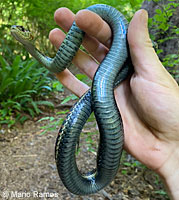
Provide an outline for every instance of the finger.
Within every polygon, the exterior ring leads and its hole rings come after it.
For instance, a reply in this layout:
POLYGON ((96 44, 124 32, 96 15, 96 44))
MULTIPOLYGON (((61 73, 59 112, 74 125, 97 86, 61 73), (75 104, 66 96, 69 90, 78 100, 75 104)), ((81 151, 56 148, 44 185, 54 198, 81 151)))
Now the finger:
MULTIPOLYGON (((96 39, 95 38, 90 36, 86 34, 83 40, 83 45, 90 54, 99 62, 101 62, 104 58, 106 55, 108 51, 108 48, 106 47, 96 39)), ((75 19, 75 15, 69 9, 65 8, 59 8, 55 13, 54 17, 56 22, 63 30, 67 32, 71 27, 72 24, 75 19)), ((84 23, 88 21, 89 19, 88 13, 87 15, 86 13, 87 18, 83 18, 83 21, 84 23)), ((79 19, 81 18, 81 14, 79 12, 79 19)), ((78 21, 78 16, 77 19, 78 21)))
POLYGON ((134 16, 129 25, 128 32, 128 40, 130 48, 130 51, 135 70, 137 73, 141 73, 146 72, 146 70, 150 72, 151 71, 151 66, 150 69, 147 67, 150 66, 162 65, 161 64, 153 48, 152 47, 151 39, 149 38, 148 27, 147 28, 148 15, 146 11, 144 10, 138 10, 140 11, 136 12, 134 16))
POLYGON ((68 32, 71 27, 73 22, 74 22, 75 14, 70 10, 67 8, 63 7, 58 9, 57 9, 54 14, 54 18, 56 23, 66 32, 68 32))
POLYGON ((78 12, 75 17, 75 21, 78 27, 84 31, 89 35, 94 37, 99 41, 109 48, 111 45, 111 39, 112 35, 111 30, 109 26, 100 16, 95 13, 88 10, 82 10, 78 12))
POLYGON ((147 80, 152 81, 159 82, 161 83, 167 81, 171 81, 170 75, 161 63, 153 47, 152 46, 151 40, 149 36, 147 24, 148 22, 148 15, 146 11, 144 10, 139 10, 134 16, 130 23, 128 30, 128 39, 132 61, 137 75, 141 75, 143 77, 147 80))
MULTIPOLYGON (((76 55, 73 59, 72 62, 84 73, 90 78, 92 79, 95 73, 97 68, 98 68, 98 65, 94 59, 90 56, 84 52, 80 50, 79 49, 76 55)), ((60 30, 59 29, 55 29, 51 31, 49 35, 49 38, 53 45, 57 48, 59 48, 61 44, 65 38, 65 34, 60 30)))
POLYGON ((65 70, 57 74, 55 74, 58 80, 69 90, 74 94, 79 97, 80 97, 90 88, 87 85, 80 81, 67 69, 65 69, 65 70))
POLYGON ((63 31, 69 31, 69 30, 71 27, 74 20, 80 29, 84 30, 88 35, 93 36, 97 39, 102 43, 109 47, 110 47, 111 43, 111 36, 112 38, 111 30, 108 24, 98 15, 88 10, 81 10, 75 15, 72 11, 67 8, 63 8, 65 7, 57 9, 54 15, 54 18, 57 24, 65 30, 63 31))

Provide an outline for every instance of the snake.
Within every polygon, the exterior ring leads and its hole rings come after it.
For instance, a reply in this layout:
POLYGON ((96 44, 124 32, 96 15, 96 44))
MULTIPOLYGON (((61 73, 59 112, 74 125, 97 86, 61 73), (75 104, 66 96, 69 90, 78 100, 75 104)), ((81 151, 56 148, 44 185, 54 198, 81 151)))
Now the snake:
MULTIPOLYGON (((99 191, 111 183, 118 171, 124 142, 123 124, 121 116, 114 97, 114 88, 127 78, 132 70, 132 66, 128 49, 127 36, 128 23, 124 16, 116 9, 108 5, 102 4, 98 4, 87 7, 86 9, 99 15, 102 19, 108 23, 112 31, 112 43, 108 53, 100 64, 96 72, 92 82, 92 86, 74 105, 70 110, 62 124, 62 125, 57 136, 55 147, 55 159, 59 176, 67 189, 72 193, 78 195, 88 195, 99 191), (76 159, 76 149, 82 129, 92 112, 94 112, 96 120, 98 125, 100 137, 99 142, 96 163, 96 168, 89 172, 84 174, 81 173, 77 166, 76 159)), ((29 30, 25 29, 23 26, 15 25, 11 26, 11 33, 25 48, 31 55, 51 72, 54 73, 59 73, 71 65, 72 60, 82 43, 85 33, 73 21, 73 23, 63 42, 57 52, 54 58, 51 58, 44 55, 35 47, 34 38, 29 30)))

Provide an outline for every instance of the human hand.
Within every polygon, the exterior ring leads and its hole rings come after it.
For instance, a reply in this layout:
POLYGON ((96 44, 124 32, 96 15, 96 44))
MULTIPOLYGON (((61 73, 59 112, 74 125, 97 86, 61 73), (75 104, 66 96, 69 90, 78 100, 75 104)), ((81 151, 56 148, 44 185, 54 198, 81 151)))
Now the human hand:
MULTIPOLYGON (((175 199, 179 198, 179 187, 177 183, 179 182, 179 94, 179 88, 177 84, 171 76, 165 69, 160 62, 153 48, 148 34, 147 23, 147 13, 143 10, 139 10, 134 16, 129 26, 128 33, 128 39, 132 61, 134 66, 134 74, 115 89, 115 96, 122 118, 124 127, 125 141, 124 148, 137 159, 150 168, 160 174, 165 181, 171 195, 175 199)), ((87 33, 84 38, 83 45, 92 56, 90 56, 80 50, 72 61, 78 68, 92 79, 98 66, 95 59, 100 63, 107 53, 111 43, 111 31, 108 25, 97 15, 88 11, 79 11, 76 16, 71 11, 66 8, 60 8, 55 13, 55 22, 67 32, 75 19, 76 23, 81 29, 87 33)), ((88 86, 77 80, 67 69, 63 72, 57 74, 57 78, 69 89, 79 97, 88 89, 88 86)), ((65 37, 64 33, 58 29, 54 29, 50 33, 49 37, 52 43, 58 48, 65 37)))

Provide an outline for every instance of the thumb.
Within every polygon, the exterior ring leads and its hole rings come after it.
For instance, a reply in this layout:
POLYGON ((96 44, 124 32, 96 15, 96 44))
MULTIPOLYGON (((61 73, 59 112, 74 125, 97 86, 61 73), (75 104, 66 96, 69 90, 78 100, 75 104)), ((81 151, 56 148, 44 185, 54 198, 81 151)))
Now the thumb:
POLYGON ((134 16, 129 25, 128 32, 128 39, 130 51, 131 56, 135 71, 136 75, 139 75, 148 80, 156 82, 165 82, 170 79, 172 78, 167 71, 163 66, 154 50, 148 31, 148 12, 142 9, 138 11, 137 11, 134 16))

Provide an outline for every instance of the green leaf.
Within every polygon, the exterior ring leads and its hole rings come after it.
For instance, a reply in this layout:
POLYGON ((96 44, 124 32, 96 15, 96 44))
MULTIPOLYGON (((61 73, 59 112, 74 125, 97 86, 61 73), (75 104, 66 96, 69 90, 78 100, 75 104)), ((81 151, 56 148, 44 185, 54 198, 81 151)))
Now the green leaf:
POLYGON ((14 99, 19 99, 27 97, 32 97, 28 94, 20 94, 16 96, 15 95, 14 99))
POLYGON ((155 12, 160 15, 162 14, 162 10, 160 9, 155 9, 155 12))
POLYGON ((177 28, 174 30, 176 34, 179 34, 179 28, 177 28))
POLYGON ((0 85, 0 95, 1 93, 5 93, 5 89, 6 90, 8 91, 9 87, 14 84, 15 84, 15 80, 14 82, 13 78, 9 77, 10 78, 6 77, 8 78, 3 79, 0 85))
POLYGON ((21 117, 19 121, 20 121, 21 125, 22 124, 29 118, 26 116, 22 116, 24 117, 21 117))
POLYGON ((158 190, 154 192, 157 194, 164 195, 168 194, 163 190, 158 190))
POLYGON ((76 78, 83 82, 86 82, 88 79, 87 75, 83 74, 76 74, 76 78))
POLYGON ((128 174, 127 173, 127 170, 123 170, 120 172, 124 175, 128 174))
POLYGON ((65 98, 61 103, 62 104, 64 104, 71 100, 75 100, 79 98, 77 97, 73 94, 74 95, 71 95, 65 98))
POLYGON ((42 113, 42 112, 38 107, 36 103, 37 102, 31 101, 31 105, 32 105, 34 109, 37 114, 42 113))
POLYGON ((38 105, 45 105, 50 107, 54 107, 54 104, 52 102, 46 101, 36 101, 34 102, 38 105))
MULTIPOLYGON (((50 117, 44 117, 39 120, 37 121, 39 122, 49 120, 52 118, 50 117)), ((51 121, 52 121, 52 120, 51 119, 51 121)))
POLYGON ((16 56, 11 67, 12 67, 11 77, 12 76, 13 77, 17 77, 20 70, 19 71, 20 66, 20 62, 21 60, 20 56, 16 56))
POLYGON ((65 114, 69 112, 69 110, 64 110, 66 111, 60 111, 55 114, 61 115, 59 114, 65 114))
POLYGON ((52 86, 52 87, 58 91, 63 91, 63 85, 58 81, 53 81, 52 86))
POLYGON ((127 162, 122 163, 126 166, 129 166, 130 168, 131 164, 132 163, 127 162))
MULTIPOLYGON (((0 55, 0 61, 2 68, 6 68, 7 66, 7 68, 10 67, 8 63, 3 57, 4 56, 0 55)), ((11 68, 9 68, 9 69, 10 69, 11 68)))
POLYGON ((34 110, 30 108, 27 108, 27 110, 32 117, 36 116, 35 115, 34 110))

